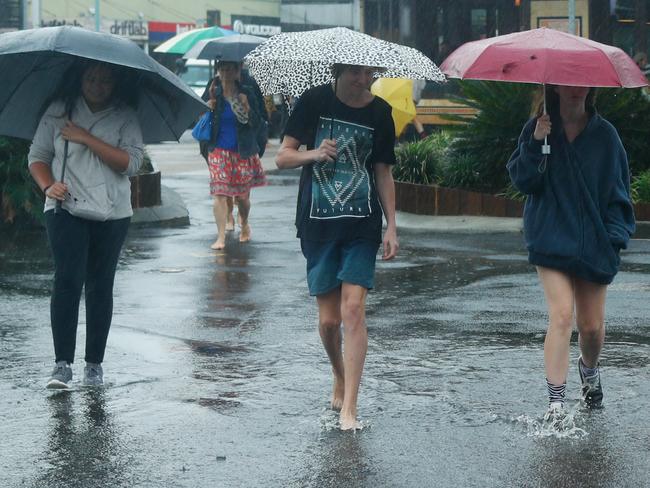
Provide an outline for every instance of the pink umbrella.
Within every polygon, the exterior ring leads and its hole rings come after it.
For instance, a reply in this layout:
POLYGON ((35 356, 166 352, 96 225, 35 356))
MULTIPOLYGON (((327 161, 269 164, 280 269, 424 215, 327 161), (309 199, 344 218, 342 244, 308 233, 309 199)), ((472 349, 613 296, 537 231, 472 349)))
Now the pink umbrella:
MULTIPOLYGON (((452 78, 577 86, 598 87, 617 87, 636 88, 648 85, 648 81, 636 64, 625 52, 618 48, 552 29, 541 28, 494 37, 464 44, 449 55, 440 66, 443 73, 452 78)), ((542 150, 545 154, 551 152, 546 143, 542 150)))

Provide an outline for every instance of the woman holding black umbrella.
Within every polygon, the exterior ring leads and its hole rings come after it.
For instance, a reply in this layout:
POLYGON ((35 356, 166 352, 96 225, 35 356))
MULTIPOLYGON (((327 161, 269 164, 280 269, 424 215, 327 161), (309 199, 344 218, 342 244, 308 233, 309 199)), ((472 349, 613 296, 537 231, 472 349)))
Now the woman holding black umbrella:
POLYGON ((74 361, 79 305, 82 287, 85 287, 86 319, 86 339, 84 385, 99 386, 103 384, 102 364, 112 316, 114 277, 119 256, 133 212, 131 207, 129 176, 137 172, 143 157, 142 132, 133 106, 135 89, 125 71, 114 65, 93 61, 79 61, 71 70, 55 99, 45 111, 34 136, 28 158, 31 175, 46 195, 45 218, 48 238, 55 265, 55 275, 51 303, 51 318, 56 364, 47 388, 67 388, 72 378, 71 365, 74 361))

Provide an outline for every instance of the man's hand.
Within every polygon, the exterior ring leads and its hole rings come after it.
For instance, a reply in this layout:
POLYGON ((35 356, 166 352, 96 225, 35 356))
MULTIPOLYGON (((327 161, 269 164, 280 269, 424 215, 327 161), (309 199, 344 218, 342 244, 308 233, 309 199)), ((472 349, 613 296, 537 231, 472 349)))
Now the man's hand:
POLYGON ((335 161, 337 156, 336 141, 332 139, 323 139, 319 147, 314 150, 315 154, 314 159, 317 162, 322 163, 331 162, 335 161))
POLYGON ((399 249, 399 244, 397 236, 396 228, 392 226, 387 228, 383 237, 383 252, 382 259, 386 261, 393 259, 396 256, 399 249))

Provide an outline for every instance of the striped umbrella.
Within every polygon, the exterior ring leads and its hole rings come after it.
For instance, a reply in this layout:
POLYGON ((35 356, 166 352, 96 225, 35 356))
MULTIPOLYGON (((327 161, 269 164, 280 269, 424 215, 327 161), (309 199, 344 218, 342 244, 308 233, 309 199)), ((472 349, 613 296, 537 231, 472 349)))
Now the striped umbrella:
POLYGON ((154 52, 172 54, 178 54, 183 55, 189 50, 198 42, 205 39, 213 39, 238 34, 231 30, 214 26, 205 28, 191 30, 177 35, 169 39, 153 50, 154 52))

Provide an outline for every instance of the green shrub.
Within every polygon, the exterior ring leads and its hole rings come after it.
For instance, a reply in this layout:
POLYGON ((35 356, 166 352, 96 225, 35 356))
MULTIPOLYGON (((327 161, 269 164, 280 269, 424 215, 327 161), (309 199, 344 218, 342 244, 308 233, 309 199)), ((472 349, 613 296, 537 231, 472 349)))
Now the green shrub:
POLYGON ((650 170, 645 170, 640 174, 632 178, 631 186, 631 190, 632 198, 635 203, 650 203, 650 170))
POLYGON ((515 148, 523 126, 529 118, 534 90, 534 86, 526 84, 476 81, 458 81, 462 91, 462 97, 454 100, 476 109, 478 114, 472 118, 460 116, 446 116, 452 120, 465 122, 452 127, 453 140, 450 158, 463 168, 463 172, 472 185, 469 189, 492 192, 502 191, 510 182, 505 166, 515 148), (472 165, 475 177, 469 179, 468 165, 472 165))
POLYGON ((522 201, 526 200, 526 195, 522 193, 518 190, 511 183, 500 193, 496 195, 498 196, 518 201, 522 201))
POLYGON ((437 132, 418 142, 400 144, 395 151, 397 162, 393 169, 393 175, 396 180, 400 181, 427 185, 437 183, 441 178, 441 169, 445 161, 450 141, 450 137, 448 133, 444 132, 437 132))
POLYGON ((11 224, 17 221, 30 222, 36 220, 41 222, 44 197, 32 179, 27 166, 27 155, 30 143, 24 140, 4 137, 0 137, 0 223, 11 224))
POLYGON ((596 98, 596 108, 602 116, 614 125, 618 132, 628 154, 630 167, 632 174, 637 174, 650 168, 650 137, 648 137, 648 131, 650 127, 650 102, 640 89, 599 89, 596 98))
POLYGON ((476 161, 471 154, 465 153, 457 153, 449 156, 441 168, 441 177, 439 183, 442 186, 453 188, 472 189, 477 189, 482 186, 481 181, 480 166, 476 161))

